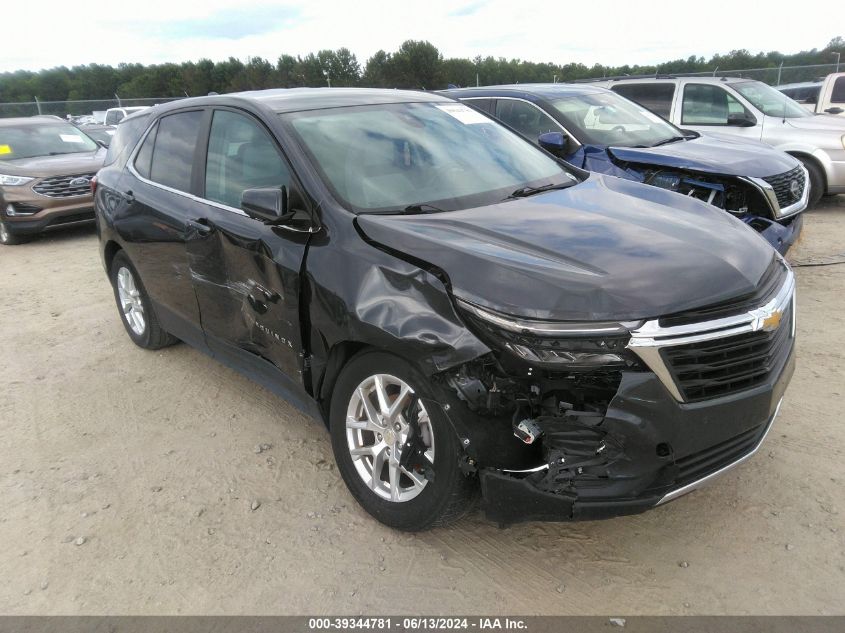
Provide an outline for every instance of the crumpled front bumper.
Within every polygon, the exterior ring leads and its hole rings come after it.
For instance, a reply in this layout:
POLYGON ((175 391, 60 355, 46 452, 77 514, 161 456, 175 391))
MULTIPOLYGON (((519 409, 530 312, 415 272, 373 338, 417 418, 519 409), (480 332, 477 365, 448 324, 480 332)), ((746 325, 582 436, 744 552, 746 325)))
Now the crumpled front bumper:
POLYGON ((541 490, 536 484, 538 477, 489 468, 480 471, 484 510, 489 519, 503 525, 526 521, 562 521, 599 519, 638 513, 693 491, 746 460, 757 451, 772 425, 794 369, 794 350, 779 375, 768 383, 738 394, 693 404, 679 403, 668 393, 655 374, 648 372, 628 372, 624 374, 617 394, 610 404, 601 427, 622 446, 623 456, 608 464, 606 481, 580 489, 577 477, 574 482, 576 492, 561 494, 541 490), (671 446, 670 454, 662 456, 654 449, 659 445, 671 446))
POLYGON ((801 233, 803 225, 803 213, 799 213, 789 220, 782 223, 750 214, 737 217, 753 228, 782 255, 786 254, 791 246, 796 242, 801 233))

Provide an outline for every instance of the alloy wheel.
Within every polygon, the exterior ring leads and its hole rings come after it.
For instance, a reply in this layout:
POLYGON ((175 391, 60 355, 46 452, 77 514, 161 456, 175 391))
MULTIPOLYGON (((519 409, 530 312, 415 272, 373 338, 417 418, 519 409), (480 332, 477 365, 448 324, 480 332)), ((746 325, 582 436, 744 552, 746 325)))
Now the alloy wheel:
POLYGON ((385 374, 375 374, 362 381, 351 396, 347 409, 346 422, 346 435, 347 445, 356 471, 366 485, 380 498, 393 502, 404 502, 412 500, 424 490, 429 481, 421 474, 402 465, 402 452, 411 430, 411 415, 415 415, 421 441, 426 447, 424 454, 427 461, 434 464, 434 443, 433 430, 428 413, 422 403, 413 397, 414 391, 409 385, 397 377, 385 374))
POLYGON ((120 304, 124 317, 126 321, 133 333, 139 336, 144 334, 146 327, 146 322, 143 304, 132 272, 127 267, 122 267, 118 269, 117 278, 117 287, 120 304))

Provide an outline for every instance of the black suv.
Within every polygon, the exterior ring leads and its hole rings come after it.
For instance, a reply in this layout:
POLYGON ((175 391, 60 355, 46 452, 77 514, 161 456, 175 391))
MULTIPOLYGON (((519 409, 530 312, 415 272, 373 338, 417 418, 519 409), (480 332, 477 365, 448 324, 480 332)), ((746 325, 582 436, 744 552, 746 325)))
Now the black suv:
POLYGON ((666 190, 582 171, 557 159, 475 110, 436 94, 350 89, 299 89, 256 92, 186 100, 149 109, 121 122, 96 185, 96 206, 102 256, 127 334, 142 348, 157 349, 181 339, 248 375, 327 423, 340 472, 354 497, 377 519, 398 529, 417 530, 445 523, 465 513, 479 485, 488 517, 502 524, 528 519, 569 520, 639 512, 682 495, 753 454, 769 430, 793 369, 794 281, 788 266, 752 229, 710 205, 666 190))

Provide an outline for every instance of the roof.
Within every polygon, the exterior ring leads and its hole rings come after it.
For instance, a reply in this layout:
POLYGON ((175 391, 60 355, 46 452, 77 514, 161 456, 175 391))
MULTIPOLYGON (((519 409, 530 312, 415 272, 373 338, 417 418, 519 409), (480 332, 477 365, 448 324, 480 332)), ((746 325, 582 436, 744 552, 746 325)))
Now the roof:
POLYGON ((44 115, 37 115, 32 117, 24 117, 0 118, 0 127, 12 127, 35 126, 58 122, 67 123, 59 117, 55 117, 44 115))
POLYGON ((180 107, 220 104, 240 100, 253 101, 279 113, 329 108, 379 104, 421 102, 439 102, 450 101, 447 97, 431 92, 407 90, 352 88, 306 88, 272 89, 215 95, 185 99, 157 106, 158 110, 180 107))
POLYGON ((446 90, 440 92, 458 98, 467 95, 488 92, 515 92, 528 93, 547 98, 556 98, 600 93, 606 90, 600 87, 581 84, 555 83, 527 83, 525 84, 516 84, 476 87, 446 90))

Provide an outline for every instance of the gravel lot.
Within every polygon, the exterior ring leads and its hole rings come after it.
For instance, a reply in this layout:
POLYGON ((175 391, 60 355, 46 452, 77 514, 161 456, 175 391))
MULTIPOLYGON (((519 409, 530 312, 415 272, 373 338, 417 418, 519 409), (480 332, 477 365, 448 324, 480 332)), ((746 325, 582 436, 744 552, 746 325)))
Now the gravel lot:
MULTIPOLYGON (((845 613, 845 418, 842 399, 845 394, 845 264, 796 268, 799 297, 798 367, 774 430, 756 457, 708 488, 640 516, 577 524, 522 524, 502 531, 475 514, 456 527, 415 535, 396 533, 371 520, 352 500, 335 469, 328 436, 323 427, 259 387, 184 344, 153 353, 137 349, 123 332, 98 255, 92 229, 53 235, 28 245, 0 250, 0 614, 292 614, 319 613, 464 614, 798 614, 845 613)), ((837 196, 806 216, 804 234, 789 259, 814 264, 845 257, 845 196, 837 196)))

